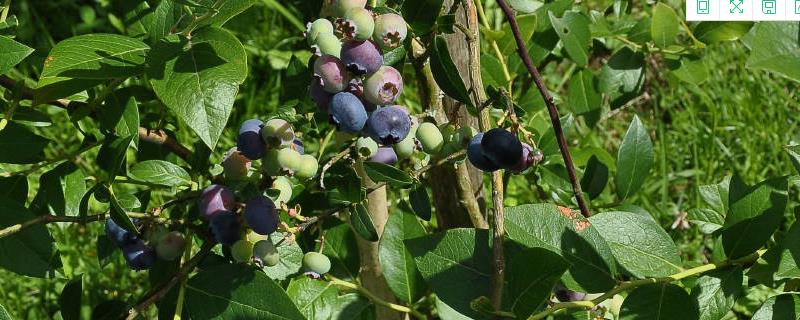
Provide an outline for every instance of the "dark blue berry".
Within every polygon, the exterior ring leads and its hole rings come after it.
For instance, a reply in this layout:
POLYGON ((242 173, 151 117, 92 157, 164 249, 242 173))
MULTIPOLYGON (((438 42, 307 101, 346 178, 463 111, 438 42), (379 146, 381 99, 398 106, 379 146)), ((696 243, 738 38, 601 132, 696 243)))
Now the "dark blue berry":
POLYGON ((411 120, 407 111, 403 108, 396 106, 387 106, 378 109, 371 114, 366 124, 365 131, 372 139, 381 144, 385 145, 389 145, 397 143, 404 139, 409 133, 411 125, 411 120))
POLYGON ((260 130, 263 125, 263 122, 257 119, 250 119, 242 123, 237 138, 237 146, 241 154, 251 160, 257 160, 262 157, 266 149, 266 147, 261 138, 260 130))
POLYGON ((304 153, 304 145, 301 139, 297 137, 295 137, 293 141, 293 147, 299 154, 303 155, 304 153))
POLYGON ((249 227, 255 232, 262 235, 269 235, 277 229, 279 221, 275 205, 271 199, 263 196, 258 196, 247 201, 245 211, 245 219, 249 227))
POLYGON ((467 148, 467 157, 471 164, 480 170, 487 172, 491 172, 495 171, 500 168, 491 161, 491 160, 484 156, 481 145, 481 141, 484 135, 483 133, 477 133, 471 140, 467 148))
POLYGON ((383 163, 384 164, 391 165, 395 164, 398 160, 397 155, 392 147, 385 146, 379 148, 375 154, 371 157, 370 157, 368 161, 371 162, 383 163))
POLYGON ((341 92, 334 95, 331 102, 329 110, 331 122, 341 131, 351 133, 356 133, 362 130, 367 120, 367 114, 363 104, 361 102, 356 96, 348 92, 341 92))
POLYGON ((155 250, 145 244, 143 240, 139 240, 122 247, 123 255, 129 267, 134 270, 145 270, 150 268, 154 265, 157 256, 155 250))
POLYGON ((112 220, 108 219, 105 224, 105 232, 108 238, 118 247, 123 247, 126 245, 136 242, 138 240, 137 236, 133 233, 121 227, 112 220))
POLYGON ((523 154, 523 148, 521 143, 517 137, 507 130, 500 128, 494 128, 485 133, 481 142, 481 149, 484 155, 500 168, 507 169, 513 168, 521 158, 523 154))
POLYGON ((240 239, 241 226, 236 215, 228 211, 224 211, 216 214, 212 217, 210 222, 211 230, 217 242, 226 245, 231 245, 240 239))

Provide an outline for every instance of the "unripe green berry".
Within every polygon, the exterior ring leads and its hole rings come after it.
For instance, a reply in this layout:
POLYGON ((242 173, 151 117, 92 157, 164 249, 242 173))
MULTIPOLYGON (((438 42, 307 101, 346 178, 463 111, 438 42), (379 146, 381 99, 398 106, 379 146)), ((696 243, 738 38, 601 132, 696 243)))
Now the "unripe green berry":
POLYGON ((368 158, 373 156, 377 152, 378 148, 378 144, 372 139, 368 137, 359 137, 356 143, 356 149, 359 155, 364 158, 368 158))
POLYGON ((270 147, 281 147, 291 145, 295 137, 293 129, 290 123, 282 119, 276 119, 278 118, 267 121, 261 129, 262 140, 270 147))
POLYGON ((423 150, 424 151, 429 154, 434 154, 438 153, 441 149, 444 143, 444 139, 440 130, 432 123, 427 122, 420 125, 416 132, 416 136, 417 140, 419 140, 423 150))
POLYGON ((318 37, 323 34, 333 34, 334 30, 332 23, 326 19, 320 18, 311 23, 307 23, 306 35, 309 45, 313 45, 317 43, 318 37))
POLYGON ((278 191, 278 195, 271 199, 277 204, 283 203, 287 203, 291 199, 293 190, 291 182, 285 177, 281 176, 274 179, 272 184, 271 189, 278 191))
POLYGON ((334 0, 333 5, 334 13, 338 16, 343 16, 349 10, 353 8, 363 8, 367 5, 367 0, 334 0))
POLYGON ((267 151, 262 162, 262 167, 265 172, 271 176, 278 176, 287 171, 294 171, 300 168, 301 156, 297 151, 290 148, 284 148, 282 149, 272 149, 267 151))
POLYGON ((405 20, 400 15, 392 13, 388 13, 380 15, 375 18, 375 25, 373 33, 373 39, 382 49, 392 49, 400 46, 407 35, 407 28, 405 20))
POLYGON ((303 260, 303 265, 307 270, 321 275, 325 274, 329 271, 331 267, 331 263, 329 258, 323 254, 316 252, 309 252, 304 255, 303 260))
POLYGON ((270 240, 262 240, 257 242, 256 242, 253 248, 253 255, 258 258, 262 259, 262 260, 266 266, 274 266, 278 264, 280 260, 280 256, 277 250, 273 244, 270 240))
POLYGON ((296 176, 300 179, 307 179, 312 178, 316 175, 318 168, 318 163, 317 159, 313 156, 309 154, 304 155, 300 156, 299 166, 294 172, 296 176))
POLYGON ((342 18, 336 19, 335 26, 336 33, 347 39, 352 39, 360 41, 364 41, 369 39, 372 37, 374 28, 374 20, 371 12, 364 8, 352 8, 347 11, 342 18))
POLYGON ((315 49, 315 53, 321 56, 328 55, 340 58, 342 43, 340 39, 336 35, 332 33, 326 33, 318 36, 316 42, 311 46, 315 49))
POLYGON ((399 160, 400 159, 406 159, 411 157, 416 150, 416 146, 415 137, 417 130, 419 126, 415 119, 416 118, 412 118, 412 124, 408 134, 405 138, 396 144, 392 146, 399 160))
POLYGON ((234 243, 231 247, 231 255, 236 262, 248 262, 252 256, 253 252, 253 245, 249 240, 243 239, 234 243))
POLYGON ((169 261, 173 261, 179 258, 183 252, 186 244, 186 240, 183 234, 177 231, 173 231, 163 235, 156 245, 156 252, 159 258, 169 261))

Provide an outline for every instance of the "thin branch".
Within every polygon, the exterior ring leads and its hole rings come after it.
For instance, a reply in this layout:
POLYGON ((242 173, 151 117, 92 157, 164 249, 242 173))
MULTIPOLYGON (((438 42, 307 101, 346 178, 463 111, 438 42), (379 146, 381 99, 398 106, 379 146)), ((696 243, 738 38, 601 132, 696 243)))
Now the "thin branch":
POLYGON ((157 301, 161 299, 180 281, 188 276, 194 269, 211 251, 211 250, 216 244, 211 241, 206 241, 198 253, 183 265, 181 269, 171 278, 166 282, 159 286, 154 288, 145 295, 143 299, 128 311, 127 319, 131 320, 135 318, 157 301))
POLYGON ((428 319, 425 315, 414 309, 409 307, 388 302, 382 299, 360 285, 339 279, 332 276, 328 275, 329 283, 342 287, 358 291, 360 293, 374 303, 391 309, 397 311, 410 314, 419 319, 428 319))
MULTIPOLYGON (((61 216, 46 214, 47 215, 42 215, 29 220, 0 229, 0 239, 13 235, 25 229, 35 225, 52 223, 56 222, 79 223, 81 224, 89 222, 103 221, 110 218, 110 214, 103 214, 91 215, 83 217, 77 216, 61 216)), ((148 214, 128 212, 127 215, 133 218, 156 218, 148 214)))
MULTIPOLYGON (((138 132, 140 140, 162 145, 186 161, 190 159, 192 154, 190 150, 181 144, 173 137, 167 134, 162 130, 154 130, 142 127, 138 127, 138 132)), ((21 98, 28 100, 33 100, 34 96, 34 90, 19 83, 6 76, 0 76, 0 87, 12 90, 19 90, 21 98)), ((63 99, 46 102, 48 104, 65 109, 74 109, 85 104, 81 102, 76 102, 63 99)))
POLYGON ((527 51, 524 39, 522 37, 514 13, 505 0, 496 0, 497 3, 501 8, 510 26, 516 42, 518 54, 523 61, 531 76, 544 101, 547 106, 549 115, 566 168, 571 182, 575 197, 581 212, 584 217, 589 217, 590 213, 583 195, 580 184, 577 178, 573 162, 561 124, 559 114, 553 98, 548 91, 544 83, 538 70, 534 65, 527 51))
POLYGON ((530 316, 528 320, 546 319, 550 315, 565 309, 577 308, 588 309, 593 308, 609 298, 613 298, 617 294, 632 289, 649 284, 668 283, 682 280, 686 278, 703 274, 715 270, 731 266, 744 265, 748 265, 754 262, 764 254, 767 250, 763 249, 744 257, 719 263, 715 263, 707 264, 692 268, 666 277, 641 279, 624 282, 600 296, 590 301, 582 301, 557 303, 545 310, 530 316))

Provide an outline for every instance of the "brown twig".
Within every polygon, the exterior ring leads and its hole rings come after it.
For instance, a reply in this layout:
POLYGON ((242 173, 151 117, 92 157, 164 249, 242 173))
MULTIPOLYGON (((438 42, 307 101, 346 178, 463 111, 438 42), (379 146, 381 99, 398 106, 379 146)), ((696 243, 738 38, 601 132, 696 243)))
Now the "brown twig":
POLYGON ((150 306, 157 301, 161 299, 181 280, 188 276, 194 269, 211 251, 215 244, 213 241, 206 241, 203 245, 198 253, 183 265, 181 269, 171 278, 166 282, 148 292, 140 302, 130 309, 129 308, 127 319, 131 320, 136 318, 138 316, 150 306))
MULTIPOLYGON (((78 216, 61 216, 46 214, 20 223, 8 226, 0 230, 0 239, 13 235, 27 228, 40 224, 45 224, 57 222, 78 223, 86 223, 90 222, 103 221, 110 218, 110 214, 99 214, 82 217, 78 216)), ((143 213, 136 213, 130 212, 126 214, 130 217, 137 218, 154 218, 153 216, 143 213)))
MULTIPOLYGON (((173 137, 167 134, 162 130, 155 130, 139 127, 138 132, 140 140, 149 142, 164 146, 184 160, 188 162, 192 154, 189 149, 182 145, 173 137)), ((10 90, 19 90, 21 99, 33 100, 34 96, 34 90, 18 83, 17 81, 11 79, 6 76, 0 76, 0 86, 10 90)), ((76 102, 64 99, 60 99, 47 102, 48 104, 65 109, 74 109, 85 103, 80 102, 76 102)))
POLYGON ((497 0, 497 3, 501 8, 505 16, 509 23, 511 30, 516 42, 518 54, 523 61, 535 84, 545 102, 557 140, 573 189, 575 197, 581 212, 584 217, 589 217, 590 213, 583 195, 575 170, 573 162, 561 124, 558 111, 553 99, 545 85, 538 70, 534 65, 528 53, 524 40, 521 35, 514 13, 505 0, 497 0))

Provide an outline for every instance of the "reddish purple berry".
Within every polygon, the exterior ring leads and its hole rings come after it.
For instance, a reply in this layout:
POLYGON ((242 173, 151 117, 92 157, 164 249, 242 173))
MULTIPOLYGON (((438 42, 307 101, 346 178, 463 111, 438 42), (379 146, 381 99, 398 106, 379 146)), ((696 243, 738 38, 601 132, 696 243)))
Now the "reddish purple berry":
POLYGON ((310 86, 309 90, 309 94, 311 98, 315 103, 320 111, 327 111, 329 105, 333 94, 325 91, 322 85, 322 80, 318 77, 314 77, 310 86))
POLYGON ((343 91, 346 87, 349 81, 347 71, 343 62, 335 57, 325 55, 327 56, 322 56, 316 59, 314 63, 314 75, 319 79, 324 90, 330 93, 337 93, 343 91))
POLYGON ((233 193, 225 187, 216 184, 208 187, 202 192, 199 205, 200 215, 206 218, 210 218, 219 213, 225 211, 232 211, 235 207, 235 198, 233 193))
POLYGON ((376 72, 380 68, 383 63, 383 57, 379 48, 376 44, 369 40, 365 41, 350 40, 343 44, 341 52, 341 59, 348 70, 358 75, 370 74, 376 72))
POLYGON ((367 101, 377 105, 386 105, 394 103, 401 93, 403 89, 403 80, 401 75, 395 68, 388 66, 382 66, 377 72, 367 77, 364 83, 364 95, 367 101))

